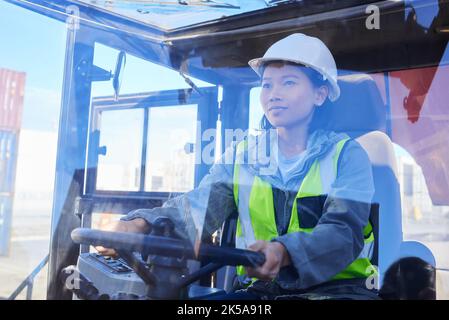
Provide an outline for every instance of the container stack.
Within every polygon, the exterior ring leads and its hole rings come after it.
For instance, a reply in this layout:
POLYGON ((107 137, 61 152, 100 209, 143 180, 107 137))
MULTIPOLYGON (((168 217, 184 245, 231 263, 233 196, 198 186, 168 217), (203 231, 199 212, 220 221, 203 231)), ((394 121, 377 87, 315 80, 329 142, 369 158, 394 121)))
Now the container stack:
POLYGON ((11 233, 14 191, 19 138, 23 108, 24 96, 26 73, 5 69, 0 69, 0 255, 8 255, 11 233))

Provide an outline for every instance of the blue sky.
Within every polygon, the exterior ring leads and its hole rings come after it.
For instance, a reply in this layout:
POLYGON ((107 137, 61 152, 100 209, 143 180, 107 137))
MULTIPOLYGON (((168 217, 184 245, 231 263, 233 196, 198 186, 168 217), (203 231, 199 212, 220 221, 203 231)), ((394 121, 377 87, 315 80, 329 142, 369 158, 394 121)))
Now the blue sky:
POLYGON ((65 47, 65 29, 63 24, 54 20, 34 13, 2 1, 0 1, 0 37, 1 41, 0 60, 0 66, 20 71, 27 72, 27 84, 31 86, 37 86, 47 89, 54 89, 59 87, 62 80, 62 74, 60 71, 63 66, 65 47), (45 74, 45 81, 42 80, 45 74))
POLYGON ((0 67, 19 71, 26 72, 26 85, 23 118, 22 127, 43 130, 53 130, 57 125, 59 113, 60 94, 62 85, 62 73, 64 61, 65 43, 65 30, 63 24, 20 8, 0 0, 0 37, 1 41, 0 58, 0 67))

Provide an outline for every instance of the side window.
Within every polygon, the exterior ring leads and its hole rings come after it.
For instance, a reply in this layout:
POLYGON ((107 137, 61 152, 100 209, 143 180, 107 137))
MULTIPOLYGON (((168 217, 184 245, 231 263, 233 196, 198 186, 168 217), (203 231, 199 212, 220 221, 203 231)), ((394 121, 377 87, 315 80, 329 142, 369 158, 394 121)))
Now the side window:
MULTIPOLYGON (((391 72, 389 78, 391 114, 391 126, 392 140, 397 143, 396 152, 401 189, 403 220, 403 232, 405 240, 416 240, 425 244, 435 256, 438 270, 437 275, 438 297, 447 299, 449 295, 448 279, 449 273, 444 271, 449 269, 449 252, 447 248, 449 244, 449 162, 447 161, 449 153, 449 119, 447 113, 447 103, 449 96, 447 89, 449 82, 449 68, 446 64, 435 67, 420 68, 391 72)), ((449 59, 449 52, 447 48, 441 61, 449 59)))
MULTIPOLYGON (((0 299, 7 299, 19 286, 45 259, 49 252, 52 208, 53 204, 60 107, 66 43, 66 25, 4 1, 0 1, 0 80, 0 299)), ((32 294, 32 299, 46 299, 47 267, 41 269, 34 280, 32 294)), ((15 298, 26 299, 26 288, 15 298)))
MULTIPOLYGON (((184 105, 182 106, 174 106, 152 107, 148 109, 149 114, 147 126, 145 176, 144 191, 177 192, 184 192, 190 190, 194 187, 194 168, 195 154, 189 151, 186 146, 195 143, 196 134, 197 105, 184 105)), ((144 117, 145 109, 125 109, 121 110, 103 111, 101 115, 101 122, 100 147, 105 147, 105 155, 99 156, 96 190, 127 191, 139 191, 141 175, 142 146, 144 142, 143 134, 144 128, 144 117)))
MULTIPOLYGON (((98 165, 96 183, 96 190, 108 191, 185 192, 194 188, 195 176, 195 145, 197 132, 197 122, 199 118, 199 104, 189 102, 189 95, 185 96, 180 94, 184 89, 192 90, 179 73, 133 56, 127 54, 120 90, 120 101, 113 100, 113 90, 110 82, 97 82, 92 85, 92 101, 94 122, 91 130, 99 130, 99 147, 103 151, 98 157, 98 165)), ((96 43, 94 64, 108 71, 114 66, 119 51, 96 43)), ((212 85, 190 77, 197 87, 202 88, 212 85)))
POLYGON ((191 190, 194 186, 194 176, 195 154, 186 147, 196 142, 197 112, 197 105, 185 105, 183 106, 154 107, 150 109, 148 137, 147 147, 148 151, 145 191, 154 191, 185 192, 191 190))
POLYGON ((142 145, 143 141, 142 135, 143 129, 144 109, 126 109, 120 110, 105 111, 101 113, 101 122, 100 147, 106 147, 106 154, 98 158, 97 190, 137 191, 139 187, 139 175, 142 145))
MULTIPOLYGON (((422 168, 406 150, 395 144, 395 151, 398 167, 398 175, 401 193, 401 201, 403 216, 403 231, 405 239, 418 240, 426 242, 433 239, 437 239, 444 240, 447 236, 449 224, 449 206, 434 204, 431 197, 422 168)), ((449 266, 449 257, 443 259, 439 259, 440 262, 449 266)))

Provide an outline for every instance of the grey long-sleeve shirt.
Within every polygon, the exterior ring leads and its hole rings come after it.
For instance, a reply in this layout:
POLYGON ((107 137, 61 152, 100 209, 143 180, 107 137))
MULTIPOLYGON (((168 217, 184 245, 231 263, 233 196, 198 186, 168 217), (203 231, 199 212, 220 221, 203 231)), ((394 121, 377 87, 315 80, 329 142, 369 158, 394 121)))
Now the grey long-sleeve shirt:
MULTIPOLYGON (((324 202, 323 211, 312 233, 298 232, 280 235, 272 241, 280 241, 286 247, 293 265, 282 269, 276 280, 284 289, 304 289, 327 281, 343 270, 359 256, 364 244, 363 229, 369 220, 370 204, 374 191, 371 165, 367 154, 356 141, 350 140, 344 145, 337 168, 337 176, 324 202)), ((178 197, 168 200, 161 208, 133 210, 123 220, 142 218, 151 224, 156 217, 161 215, 170 217, 175 223, 178 233, 192 240, 204 236, 211 234, 221 227, 226 218, 237 210, 233 193, 233 178, 235 147, 230 147, 223 155, 220 161, 212 166, 209 174, 205 176, 197 188, 178 197)), ((318 132, 313 134, 308 141, 306 153, 301 163, 290 179, 282 179, 279 172, 268 176, 260 176, 275 187, 289 195, 279 200, 287 203, 275 203, 277 230, 286 230, 291 215, 292 205, 298 189, 312 162, 316 159, 326 154, 341 136, 331 132, 318 132)))

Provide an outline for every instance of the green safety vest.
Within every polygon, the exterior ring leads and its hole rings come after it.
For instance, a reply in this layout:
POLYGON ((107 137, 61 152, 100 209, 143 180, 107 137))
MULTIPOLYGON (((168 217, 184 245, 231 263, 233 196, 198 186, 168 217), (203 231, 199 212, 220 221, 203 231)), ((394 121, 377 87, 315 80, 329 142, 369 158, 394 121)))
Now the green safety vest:
MULTIPOLYGON (((236 235, 236 247, 245 249, 257 240, 269 241, 279 236, 277 229, 275 218, 273 194, 271 184, 252 174, 235 160, 233 181, 235 202, 239 212, 236 235)), ((324 158, 314 161, 302 182, 293 204, 291 216, 287 233, 299 232, 312 233, 314 228, 301 228, 297 211, 297 199, 325 195, 329 192, 330 188, 336 177, 338 160, 343 147, 350 138, 345 138, 336 143, 333 148, 324 158)), ((357 259, 330 280, 361 278, 365 278, 376 272, 370 261, 370 256, 373 250, 374 242, 374 236, 371 224, 369 222, 364 229, 364 247, 357 259)), ((242 141, 237 146, 236 155, 241 155, 247 148, 247 141, 242 141)), ((240 266, 236 268, 238 275, 245 275, 244 267, 240 266)))

